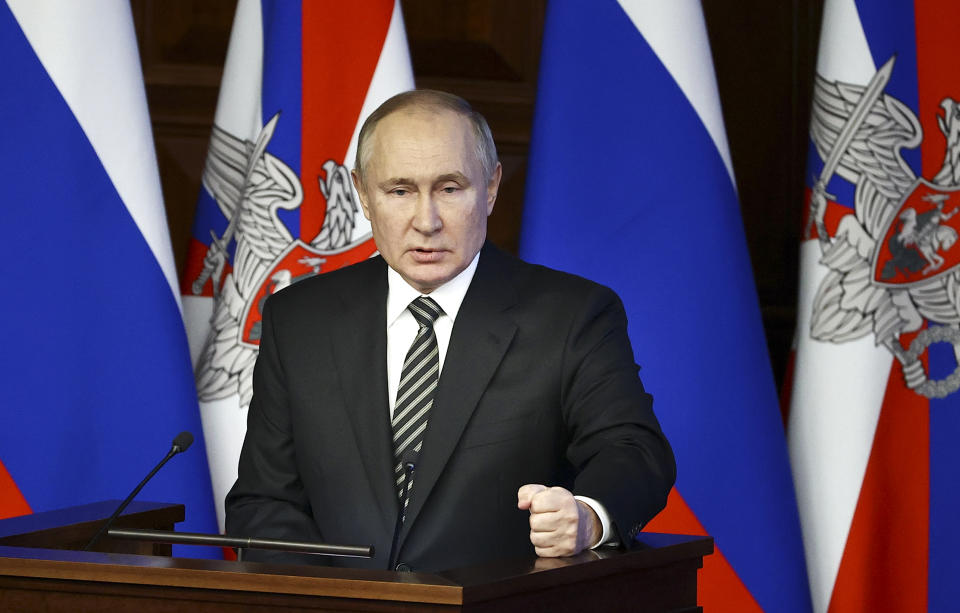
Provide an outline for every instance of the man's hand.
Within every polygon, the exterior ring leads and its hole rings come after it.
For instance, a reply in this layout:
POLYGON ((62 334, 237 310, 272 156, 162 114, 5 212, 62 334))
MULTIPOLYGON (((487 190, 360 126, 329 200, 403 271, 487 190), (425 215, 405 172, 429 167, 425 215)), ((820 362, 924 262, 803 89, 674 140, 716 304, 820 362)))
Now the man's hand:
POLYGON ((518 509, 530 511, 530 539, 538 556, 545 557, 571 556, 596 544, 602 532, 601 524, 595 512, 586 504, 576 500, 571 492, 561 487, 548 487, 538 484, 527 484, 518 489, 518 509))

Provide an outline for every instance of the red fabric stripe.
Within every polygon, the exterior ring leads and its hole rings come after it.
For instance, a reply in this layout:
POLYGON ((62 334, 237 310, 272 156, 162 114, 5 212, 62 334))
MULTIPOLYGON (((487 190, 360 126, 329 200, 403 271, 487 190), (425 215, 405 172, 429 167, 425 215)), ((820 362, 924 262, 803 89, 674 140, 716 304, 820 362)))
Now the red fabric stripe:
MULTIPOLYGON (((853 209, 828 200, 823 222, 830 237, 835 236, 840 221, 845 215, 854 214, 853 209)), ((809 187, 805 189, 804 200, 802 211, 802 228, 806 229, 809 216, 809 205, 812 194, 812 190, 809 187)), ((811 227, 811 235, 803 237, 805 239, 818 239, 818 233, 815 225, 811 227)))
POLYGON ((342 164, 356 126, 364 100, 384 43, 394 7, 394 0, 381 0, 362 2, 303 2, 302 17, 302 115, 301 180, 304 192, 304 202, 300 209, 300 237, 308 243, 316 236, 322 226, 326 208, 318 183, 318 177, 325 176, 322 165, 331 158, 342 164))
MULTIPOLYGON (((927 611, 928 524, 929 508, 929 401, 906 388, 899 364, 895 360, 888 380, 885 395, 863 483, 828 610, 835 613, 855 611, 927 611)), ((907 346, 916 334, 901 336, 902 343, 907 346)))
POLYGON ((960 20, 960 2, 914 2, 917 46, 917 59, 919 118, 923 129, 923 139, 921 147, 923 177, 933 178, 940 169, 945 157, 946 140, 938 126, 937 119, 938 113, 943 115, 939 105, 945 97, 960 101, 960 65, 957 61, 956 25, 960 20))
POLYGON ((5 468, 2 462, 0 462, 0 519, 30 514, 32 511, 16 484, 5 468))
MULTIPOLYGON (((699 571, 698 588, 698 603, 704 610, 713 613, 762 613, 762 610, 723 554, 716 542, 714 553, 704 558, 703 568, 699 571)), ((704 528, 675 487, 670 493, 666 508, 646 526, 645 531, 698 535, 708 535, 704 528)))
MULTIPOLYGON (((208 246, 191 237, 183 273, 181 277, 181 294, 188 296, 194 295, 192 285, 199 277, 204 268, 204 259, 208 251, 208 246)), ((213 297, 212 277, 204 282, 200 296, 213 297)), ((223 281, 232 270, 231 264, 226 262, 217 284, 222 287, 223 281)))

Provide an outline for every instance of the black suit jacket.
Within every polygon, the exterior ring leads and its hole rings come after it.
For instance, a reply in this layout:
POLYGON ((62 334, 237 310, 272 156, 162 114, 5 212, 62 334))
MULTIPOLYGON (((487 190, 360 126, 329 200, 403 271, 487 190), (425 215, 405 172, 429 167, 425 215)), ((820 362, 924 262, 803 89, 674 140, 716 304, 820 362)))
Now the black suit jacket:
MULTIPOLYGON (((487 244, 454 325, 418 465, 406 520, 400 533, 398 559, 412 569, 432 571, 534 552, 529 540, 528 512, 516 509, 518 487, 528 483, 555 484, 600 501, 610 514, 620 539, 629 538, 662 508, 675 477, 674 458, 651 409, 652 401, 638 378, 621 302, 611 290, 584 279, 522 262, 487 244)), ((397 514, 386 376, 386 263, 379 257, 290 286, 267 300, 247 432, 240 459, 238 479, 225 501, 227 534, 376 546, 375 560, 313 558, 314 563, 386 568, 397 514)), ((303 562, 307 558, 261 552, 247 558, 303 562)))

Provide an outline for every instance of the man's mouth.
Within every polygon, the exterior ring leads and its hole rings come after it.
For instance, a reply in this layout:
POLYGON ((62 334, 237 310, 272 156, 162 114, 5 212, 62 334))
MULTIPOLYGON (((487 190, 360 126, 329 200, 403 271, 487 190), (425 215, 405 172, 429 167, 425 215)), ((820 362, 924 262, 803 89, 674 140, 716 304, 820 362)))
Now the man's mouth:
POLYGON ((429 263, 437 261, 442 258, 445 251, 441 249, 427 248, 416 248, 409 250, 415 261, 421 263, 429 263))

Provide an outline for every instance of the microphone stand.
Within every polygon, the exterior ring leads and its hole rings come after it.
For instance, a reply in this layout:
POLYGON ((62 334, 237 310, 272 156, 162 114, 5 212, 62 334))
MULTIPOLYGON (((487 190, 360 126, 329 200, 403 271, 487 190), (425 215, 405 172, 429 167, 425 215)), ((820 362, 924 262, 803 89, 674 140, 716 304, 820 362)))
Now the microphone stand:
MULTIPOLYGON (((240 552, 247 548, 252 548, 332 556, 370 558, 374 556, 375 550, 373 546, 359 546, 267 539, 252 537, 236 537, 195 533, 182 533, 158 530, 112 528, 108 531, 108 535, 115 538, 182 545, 201 545, 237 548, 240 552)), ((238 561, 242 561, 242 554, 238 556, 238 561)))
POLYGON ((171 448, 164 457, 122 502, 108 519, 104 522, 99 530, 94 536, 81 550, 88 551, 100 540, 114 522, 146 484, 170 459, 179 453, 186 450, 193 443, 193 436, 188 432, 181 432, 174 440, 171 448))

